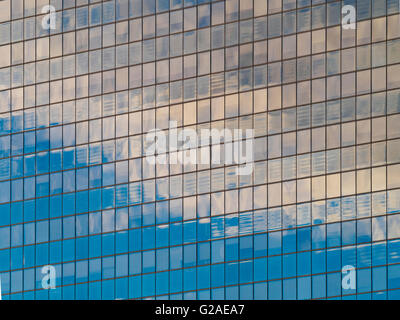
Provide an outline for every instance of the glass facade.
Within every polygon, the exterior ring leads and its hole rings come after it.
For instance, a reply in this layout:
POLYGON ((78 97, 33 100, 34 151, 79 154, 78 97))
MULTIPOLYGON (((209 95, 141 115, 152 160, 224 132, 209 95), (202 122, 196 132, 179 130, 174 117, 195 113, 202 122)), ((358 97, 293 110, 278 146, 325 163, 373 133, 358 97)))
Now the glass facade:
MULTIPOLYGON (((93 0, 1 0, 0 5, 0 274, 3 299, 400 299, 400 17, 398 0, 93 0), (154 128, 168 130, 170 120, 180 128, 201 129, 254 129, 253 174, 236 175, 236 164, 150 164, 145 157, 146 134, 154 128), (355 8, 356 29, 342 24, 344 6, 355 8), (54 277, 55 288, 48 287, 54 277)), ((202 146, 209 146, 211 141, 202 141, 202 146)))

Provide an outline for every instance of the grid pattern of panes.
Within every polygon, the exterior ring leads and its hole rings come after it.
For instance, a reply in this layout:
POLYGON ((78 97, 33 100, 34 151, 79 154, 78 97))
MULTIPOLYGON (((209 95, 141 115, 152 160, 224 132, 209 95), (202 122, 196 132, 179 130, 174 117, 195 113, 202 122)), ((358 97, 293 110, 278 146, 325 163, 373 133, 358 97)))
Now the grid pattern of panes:
POLYGON ((0 2, 0 271, 3 299, 308 299, 313 298, 378 299, 400 298, 400 100, 400 20, 398 0, 223 0, 4 0, 0 2), (254 171, 251 176, 236 176, 235 166, 213 165, 150 165, 143 157, 143 142, 149 129, 167 129, 170 120, 191 128, 255 128, 254 171), (352 4, 357 10, 357 30, 342 29, 341 8, 352 4), (357 269, 357 289, 342 290, 342 266, 351 265, 357 269), (57 9, 55 30, 43 30, 41 8, 49 3, 57 9), (42 269, 46 264, 56 267, 56 289, 42 290, 42 269))

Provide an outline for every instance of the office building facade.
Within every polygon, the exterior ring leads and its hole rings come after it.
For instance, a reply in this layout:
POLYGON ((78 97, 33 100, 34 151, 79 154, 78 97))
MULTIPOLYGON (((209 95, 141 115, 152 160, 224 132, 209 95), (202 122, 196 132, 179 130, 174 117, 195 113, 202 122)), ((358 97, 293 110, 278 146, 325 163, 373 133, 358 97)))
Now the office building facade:
POLYGON ((161 299, 400 299, 400 4, 398 0, 66 0, 4 0, 0 2, 0 276, 2 299, 161 299), (148 153, 152 146, 150 134, 175 132, 181 140, 198 141, 195 150, 205 150, 205 159, 211 159, 221 136, 212 134, 228 133, 235 142, 244 142, 245 132, 251 132, 249 171, 240 173, 242 149, 224 140, 220 161, 195 161, 176 152, 167 138, 168 149, 148 153), (165 154, 167 161, 150 161, 151 155, 165 154), (234 158, 227 159, 227 151, 233 145, 234 158), (192 134, 203 131, 211 133, 209 137, 192 134))

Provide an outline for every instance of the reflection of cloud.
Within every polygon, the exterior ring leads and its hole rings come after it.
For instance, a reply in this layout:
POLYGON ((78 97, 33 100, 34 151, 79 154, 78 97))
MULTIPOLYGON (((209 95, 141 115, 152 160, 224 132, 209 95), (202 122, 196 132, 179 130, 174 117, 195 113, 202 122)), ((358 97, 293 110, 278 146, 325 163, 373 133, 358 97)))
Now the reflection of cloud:
POLYGON ((106 210, 108 211, 103 211, 103 232, 114 231, 114 210, 106 210))
POLYGON ((268 230, 276 230, 281 229, 281 209, 279 208, 275 209, 269 209, 268 212, 268 230))
MULTIPOLYGON (((388 193, 388 197, 387 202, 388 204, 387 213, 395 213, 400 212, 400 190, 393 190, 389 192, 388 193)), ((384 205, 384 203, 381 204, 384 205)))
POLYGON ((211 236, 212 238, 216 238, 223 237, 224 235, 224 217, 220 216, 218 217, 216 217, 212 218, 211 229, 211 236))
POLYGON ((384 240, 386 237, 386 217, 379 217, 374 219, 373 218, 372 231, 372 237, 373 241, 382 240, 384 240))
POLYGON ((240 214, 240 222, 239 220, 240 226, 240 235, 251 234, 253 231, 253 216, 252 212, 245 212, 240 214))
POLYGON ((210 206, 209 197, 205 198, 200 198, 198 201, 198 207, 197 209, 199 218, 200 217, 205 217, 210 216, 210 206))
POLYGON ((400 237, 400 215, 398 214, 394 215, 392 215, 388 216, 388 238, 391 239, 400 237))
POLYGON ((126 208, 123 209, 118 211, 118 212, 116 219, 117 230, 127 229, 128 227, 128 223, 129 219, 128 212, 126 208))
POLYGON ((225 221, 225 235, 228 236, 236 236, 238 233, 238 216, 237 214, 233 214, 233 215, 226 216, 225 221))

